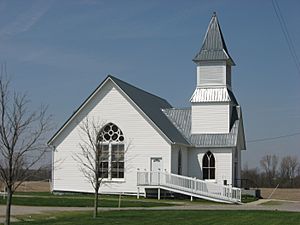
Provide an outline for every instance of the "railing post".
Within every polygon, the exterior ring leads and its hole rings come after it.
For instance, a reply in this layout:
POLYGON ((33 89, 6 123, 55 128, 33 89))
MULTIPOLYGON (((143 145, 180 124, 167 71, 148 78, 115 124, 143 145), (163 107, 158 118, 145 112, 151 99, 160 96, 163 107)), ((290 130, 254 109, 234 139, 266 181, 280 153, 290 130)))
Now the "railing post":
POLYGON ((158 188, 158 200, 160 200, 160 188, 158 188))
POLYGON ((149 185, 150 183, 148 182, 152 181, 149 179, 151 179, 148 174, 150 173, 146 172, 146 169, 143 170, 145 171, 144 174, 145 184, 149 185))
POLYGON ((138 176, 140 176, 139 172, 139 168, 137 168, 137 185, 141 184, 140 183, 140 177, 138 176))
POLYGON ((164 173, 165 179, 165 184, 168 185, 169 185, 170 181, 169 180, 169 176, 166 169, 165 169, 164 173))
POLYGON ((224 187, 225 192, 225 196, 228 198, 230 198, 230 191, 228 187, 224 187))
POLYGON ((160 185, 160 169, 159 168, 157 173, 158 175, 158 185, 160 185))

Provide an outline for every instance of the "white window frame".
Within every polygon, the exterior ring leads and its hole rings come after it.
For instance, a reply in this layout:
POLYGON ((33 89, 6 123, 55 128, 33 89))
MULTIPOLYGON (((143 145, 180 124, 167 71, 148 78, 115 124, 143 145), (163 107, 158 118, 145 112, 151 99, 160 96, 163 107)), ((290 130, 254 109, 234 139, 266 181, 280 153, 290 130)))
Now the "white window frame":
MULTIPOLYGON (((107 178, 103 178, 103 181, 109 182, 110 181, 124 181, 125 179, 125 149, 124 136, 121 130, 118 126, 113 123, 109 123, 105 125, 104 125, 99 134, 101 134, 98 136, 103 138, 102 139, 101 141, 100 139, 101 145, 107 145, 108 147, 108 176, 107 178), (115 145, 123 145, 123 161, 120 162, 123 162, 123 177, 119 178, 113 178, 112 175, 112 146, 115 145), (122 136, 122 141, 117 140, 117 141, 112 140, 112 138, 109 139, 111 140, 106 140, 104 137, 105 132, 102 131, 108 126, 115 126, 119 129, 115 133, 121 134, 119 135, 122 136)), ((111 134, 111 138, 112 136, 114 134, 111 134)), ((121 171, 117 171, 118 173, 121 171)))

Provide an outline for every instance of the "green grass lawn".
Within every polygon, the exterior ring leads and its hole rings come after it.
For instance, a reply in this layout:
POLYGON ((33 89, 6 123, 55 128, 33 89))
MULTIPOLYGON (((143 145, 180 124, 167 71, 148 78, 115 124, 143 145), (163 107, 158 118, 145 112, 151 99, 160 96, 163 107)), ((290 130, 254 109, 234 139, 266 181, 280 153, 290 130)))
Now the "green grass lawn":
MULTIPOLYGON (((93 207, 93 194, 67 193, 62 195, 54 194, 47 192, 17 192, 13 197, 12 201, 13 205, 38 206, 51 206, 74 207, 93 207)), ((135 196, 121 196, 121 207, 145 207, 168 206, 187 203, 192 204, 223 204, 195 198, 193 202, 188 199, 163 199, 159 200, 151 198, 137 200, 135 196)), ((118 207, 119 201, 119 195, 99 195, 99 207, 118 207)), ((243 202, 249 202, 255 200, 255 199, 249 197, 243 198, 243 202)), ((0 204, 5 204, 6 200, 0 197, 0 204)))
MULTIPOLYGON (((93 194, 67 193, 59 195, 46 192, 17 192, 13 197, 13 205, 39 206, 53 206, 76 207, 93 207, 93 194)), ((190 202, 189 198, 183 199, 164 199, 158 200, 154 198, 150 198, 144 199, 143 197, 138 200, 137 201, 136 196, 121 196, 121 207, 145 207, 166 206, 182 204, 223 204, 195 198, 193 202, 190 202)), ((100 207, 118 207, 119 197, 118 195, 99 195, 99 203, 100 207)), ((5 200, 2 198, 0 198, 0 204, 5 204, 5 200)))
POLYGON ((181 211, 148 211, 114 211, 100 212, 97 219, 92 219, 92 212, 69 212, 53 214, 33 216, 34 217, 19 217, 18 219, 23 220, 23 221, 12 223, 15 225, 41 225, 39 224, 48 225, 80 225, 84 224, 93 225, 118 225, 122 224, 131 225, 179 225, 192 225, 199 224, 220 225, 218 224, 227 225, 258 225, 265 224, 270 225, 285 224, 292 225, 300 223, 300 213, 272 211, 181 211))
MULTIPOLYGON (((39 206, 51 206, 74 207, 93 207, 93 196, 91 195, 80 194, 70 195, 63 195, 61 196, 49 194, 48 193, 44 195, 42 193, 38 194, 32 194, 28 193, 24 194, 17 193, 13 196, 12 205, 39 206)), ((162 206, 166 206, 175 205, 164 201, 153 200, 143 199, 138 200, 132 197, 122 196, 121 201, 121 207, 149 207, 162 206)), ((99 207, 118 207, 119 203, 118 196, 100 196, 99 207)), ((6 200, 0 197, 0 204, 5 204, 6 200)))

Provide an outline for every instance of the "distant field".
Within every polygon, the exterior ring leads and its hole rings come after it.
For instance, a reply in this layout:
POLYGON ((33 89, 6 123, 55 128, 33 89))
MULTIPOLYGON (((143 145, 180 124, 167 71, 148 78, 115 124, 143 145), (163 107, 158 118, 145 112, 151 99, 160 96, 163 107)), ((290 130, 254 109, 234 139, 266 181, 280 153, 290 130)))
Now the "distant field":
MULTIPOLYGON (((271 198, 273 199, 288 200, 296 201, 300 201, 300 190, 299 188, 291 189, 293 188, 288 189, 284 188, 278 188, 274 193, 271 198)), ((272 188, 261 188, 261 194, 263 198, 268 198, 268 197, 274 189, 272 188)))
MULTIPOLYGON (((19 192, 50 192, 50 183, 47 181, 28 181, 23 183, 22 183, 17 190, 19 192)), ((3 184, 0 184, 0 188, 2 192, 3 190, 3 184)))
POLYGON ((25 182, 19 187, 17 191, 22 192, 50 192, 50 184, 49 182, 39 181, 28 181, 30 182, 25 182))

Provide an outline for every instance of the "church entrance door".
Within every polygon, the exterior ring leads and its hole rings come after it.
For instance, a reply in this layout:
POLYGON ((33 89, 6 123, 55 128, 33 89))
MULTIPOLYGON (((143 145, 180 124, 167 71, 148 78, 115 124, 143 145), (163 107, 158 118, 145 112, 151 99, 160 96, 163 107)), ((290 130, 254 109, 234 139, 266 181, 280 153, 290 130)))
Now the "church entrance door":
POLYGON ((154 184, 159 184, 160 180, 159 180, 160 178, 158 172, 161 172, 162 170, 162 158, 151 158, 151 178, 150 176, 151 180, 151 183, 154 184))

